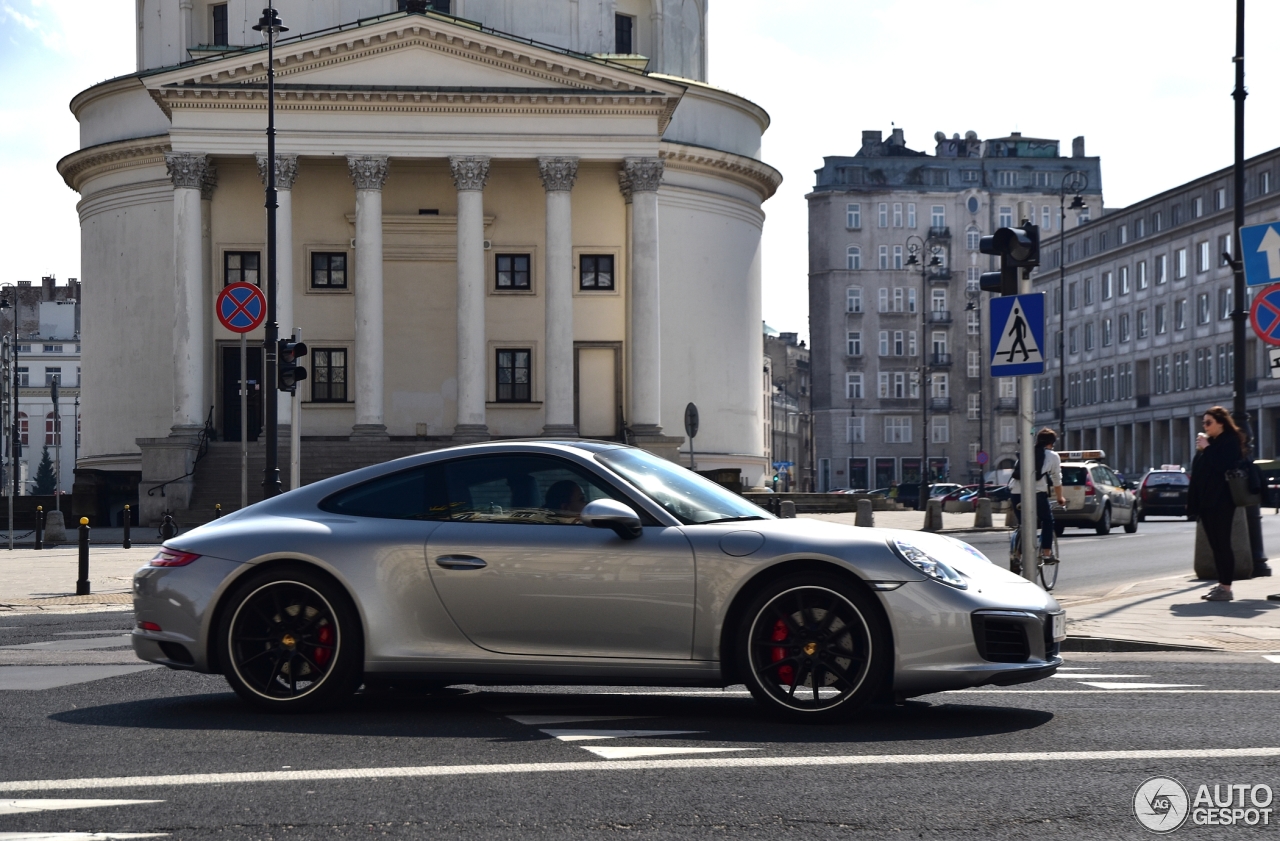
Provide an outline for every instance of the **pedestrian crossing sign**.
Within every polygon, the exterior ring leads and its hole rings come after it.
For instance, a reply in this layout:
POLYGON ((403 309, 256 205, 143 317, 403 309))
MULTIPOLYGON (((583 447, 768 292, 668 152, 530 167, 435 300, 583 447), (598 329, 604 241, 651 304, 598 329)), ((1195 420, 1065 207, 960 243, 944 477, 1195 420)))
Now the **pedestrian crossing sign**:
POLYGON ((988 338, 991 351, 991 375, 1005 377, 1043 374, 1045 367, 1045 309, 1043 292, 1013 296, 991 297, 987 322, 992 332, 988 338))

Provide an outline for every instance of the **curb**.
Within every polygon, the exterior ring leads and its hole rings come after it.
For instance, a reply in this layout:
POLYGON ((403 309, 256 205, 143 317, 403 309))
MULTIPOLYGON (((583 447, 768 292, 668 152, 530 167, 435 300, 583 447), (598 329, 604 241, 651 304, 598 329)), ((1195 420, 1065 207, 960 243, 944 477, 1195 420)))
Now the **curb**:
POLYGON ((1060 651, 1082 653, 1128 653, 1151 652, 1215 652, 1226 650, 1220 648, 1117 638, 1110 638, 1079 636, 1069 636, 1060 644, 1060 651))

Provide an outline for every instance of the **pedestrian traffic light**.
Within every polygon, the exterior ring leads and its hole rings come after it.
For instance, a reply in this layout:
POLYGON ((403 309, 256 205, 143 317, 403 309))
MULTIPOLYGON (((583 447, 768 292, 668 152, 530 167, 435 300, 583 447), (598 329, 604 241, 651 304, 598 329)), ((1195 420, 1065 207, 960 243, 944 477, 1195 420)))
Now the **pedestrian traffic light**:
POLYGON ((307 370, 299 365, 297 360, 308 353, 307 346, 302 342, 290 338, 278 340, 278 390, 292 394, 296 393, 296 387, 297 383, 307 378, 307 370))
POLYGON ((999 256, 1002 265, 998 272, 985 272, 979 277, 980 290, 994 292, 1002 295, 1018 295, 1019 269, 1029 270, 1040 265, 1040 239, 1038 226, 1027 224, 1020 228, 1001 227, 994 234, 981 237, 980 253, 999 256))

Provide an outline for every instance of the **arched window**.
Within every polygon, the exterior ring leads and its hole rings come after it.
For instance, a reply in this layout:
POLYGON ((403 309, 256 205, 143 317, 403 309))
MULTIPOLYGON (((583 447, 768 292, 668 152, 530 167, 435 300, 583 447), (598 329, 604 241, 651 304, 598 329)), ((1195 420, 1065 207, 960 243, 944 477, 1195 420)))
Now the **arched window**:
POLYGON ((26 447, 29 443, 28 437, 29 427, 28 415, 24 412, 19 412, 17 415, 19 429, 20 443, 26 447))
POLYGON ((60 418, 57 417, 53 411, 46 415, 45 424, 45 445, 50 446, 56 446, 61 444, 60 437, 60 418))
POLYGON ((849 270, 861 270, 862 266, 861 253, 860 247, 856 246, 848 246, 846 254, 846 268, 849 270))

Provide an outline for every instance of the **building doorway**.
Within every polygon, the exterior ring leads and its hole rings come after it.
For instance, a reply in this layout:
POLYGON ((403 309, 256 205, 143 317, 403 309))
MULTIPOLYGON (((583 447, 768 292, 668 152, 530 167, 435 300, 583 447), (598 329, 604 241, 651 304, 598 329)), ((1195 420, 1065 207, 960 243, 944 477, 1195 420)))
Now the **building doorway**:
POLYGON ((622 377, 621 372, 621 345, 617 343, 575 342, 574 353, 575 422, 581 437, 615 439, 621 436, 622 377))
MULTIPOLYGON (((233 345, 223 345, 221 349, 221 438, 225 441, 237 441, 241 438, 239 385, 240 369, 240 348, 238 342, 233 345)), ((263 427, 263 350, 260 344, 256 346, 251 344, 247 347, 248 413, 248 441, 257 441, 263 427)))

